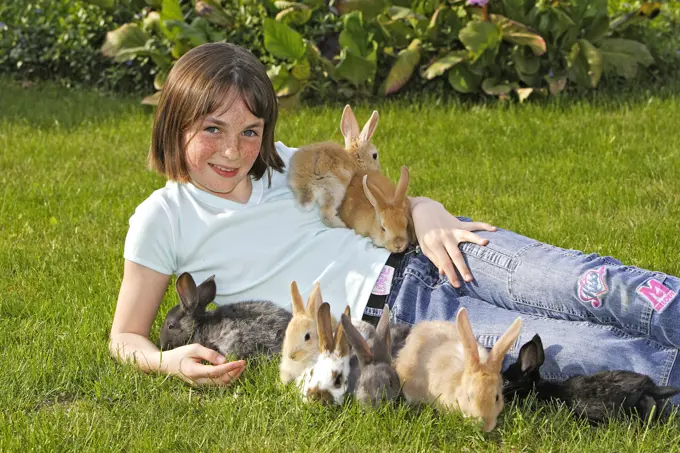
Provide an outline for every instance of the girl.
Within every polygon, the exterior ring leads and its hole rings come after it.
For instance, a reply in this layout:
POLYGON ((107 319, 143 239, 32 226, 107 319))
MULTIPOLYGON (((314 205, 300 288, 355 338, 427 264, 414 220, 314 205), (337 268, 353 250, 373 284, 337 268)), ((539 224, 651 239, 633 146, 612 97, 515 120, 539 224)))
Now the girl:
MULTIPOLYGON (((179 59, 169 75, 156 112, 149 158, 152 167, 168 177, 168 183, 145 200, 130 219, 124 254, 124 274, 110 336, 110 352, 121 361, 133 361, 141 370, 168 373, 195 384, 230 384, 245 368, 243 360, 229 363, 215 351, 193 344, 161 353, 149 339, 150 329, 172 275, 189 271, 198 282, 215 273, 218 305, 248 299, 266 299, 289 308, 289 283, 296 279, 305 299, 317 280, 336 317, 348 303, 353 314, 374 320, 386 300, 397 322, 413 323, 428 319, 453 319, 459 307, 466 307, 480 342, 489 348, 518 315, 524 319, 519 345, 538 333, 545 344, 546 361, 542 370, 545 378, 559 378, 606 369, 626 369, 648 374, 660 385, 680 385, 680 278, 623 265, 615 259, 557 248, 489 225, 450 215, 440 203, 421 197, 410 199, 419 247, 392 255, 346 228, 325 228, 317 210, 300 210, 286 182, 286 167, 294 150, 274 141, 278 102, 264 67, 248 50, 230 44, 214 43, 196 47, 179 59)), ((519 348, 515 348, 506 360, 514 360, 519 348)))

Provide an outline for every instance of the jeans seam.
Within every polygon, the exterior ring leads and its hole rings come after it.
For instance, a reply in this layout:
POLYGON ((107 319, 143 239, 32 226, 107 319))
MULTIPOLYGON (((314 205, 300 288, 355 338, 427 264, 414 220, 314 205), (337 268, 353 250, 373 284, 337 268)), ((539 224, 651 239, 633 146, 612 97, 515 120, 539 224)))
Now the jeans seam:
POLYGON ((678 351, 677 349, 671 352, 673 353, 668 357, 663 366, 663 369, 661 374, 660 385, 667 385, 674 365, 678 357, 678 351))

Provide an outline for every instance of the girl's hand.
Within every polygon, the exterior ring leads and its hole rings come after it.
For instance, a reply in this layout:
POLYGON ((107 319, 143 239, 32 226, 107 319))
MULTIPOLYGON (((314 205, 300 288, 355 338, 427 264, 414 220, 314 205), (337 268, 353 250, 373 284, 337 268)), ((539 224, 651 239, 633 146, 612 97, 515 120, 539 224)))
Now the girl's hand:
POLYGON ((241 360, 227 363, 225 357, 213 350, 198 344, 192 344, 161 352, 161 368, 168 373, 176 376, 191 384, 198 385, 204 385, 227 386, 234 382, 241 374, 245 368, 245 361, 241 360), (200 362, 207 361, 213 365, 207 365, 200 362))
POLYGON ((466 264, 458 245, 463 242, 470 242, 483 246, 489 242, 472 232, 477 230, 496 231, 496 227, 482 222, 463 222, 448 212, 442 204, 425 197, 410 198, 415 231, 419 244, 425 256, 429 258, 439 269, 440 273, 445 273, 453 287, 460 288, 460 283, 455 270, 457 268, 466 283, 472 281, 472 276, 466 264))

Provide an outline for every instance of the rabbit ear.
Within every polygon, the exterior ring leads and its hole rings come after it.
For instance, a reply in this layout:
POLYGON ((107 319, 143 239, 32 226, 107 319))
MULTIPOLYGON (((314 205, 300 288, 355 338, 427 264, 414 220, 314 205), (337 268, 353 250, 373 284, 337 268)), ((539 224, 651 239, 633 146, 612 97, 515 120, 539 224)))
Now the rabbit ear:
MULTIPOLYGON (((347 336, 343 327, 342 323, 338 323, 336 328, 335 339, 334 351, 337 356, 344 357, 349 356, 349 345, 348 341, 347 336)), ((350 316, 350 309, 348 305, 343 314, 349 318, 350 316)))
POLYGON ((382 314, 377 325, 376 332, 376 340, 374 344, 374 353, 375 361, 391 364, 391 343, 390 320, 389 322, 390 313, 388 304, 385 303, 382 314))
POLYGON ((518 317, 511 325, 496 343, 493 347, 486 363, 495 368, 500 372, 504 356, 514 343, 519 335, 523 321, 518 317))
POLYGON ((316 317, 317 323, 317 329, 319 340, 319 352, 332 352, 333 344, 333 338, 330 313, 330 305, 327 303, 322 303, 318 311, 318 316, 316 317))
POLYGON ((319 282, 316 282, 314 285, 307 302, 306 310, 308 315, 314 319, 316 319, 319 312, 321 306, 323 302, 319 282))
POLYGON ((368 143, 371 139, 375 131, 378 122, 379 116, 378 112, 374 110, 371 116, 365 125, 360 134, 359 139, 362 144, 368 143))
POLYGON ((216 275, 212 275, 199 285, 197 289, 198 293, 198 299, 197 308, 204 311, 208 304, 214 301, 216 294, 216 284, 214 279, 216 275))
POLYGON ((671 397, 676 395, 676 394, 680 393, 680 388, 675 387, 671 386, 666 386, 662 387, 658 386, 649 392, 655 400, 663 400, 671 397))
POLYGON ((477 366, 480 362, 479 353, 476 339, 472 330, 469 320, 468 314, 466 308, 461 308, 458 312, 456 318, 457 329, 465 352, 465 360, 468 365, 477 366))
POLYGON ((409 173, 408 167, 402 165, 400 177, 395 191, 394 200, 395 203, 400 203, 404 201, 407 193, 410 178, 409 173))
POLYGON ((358 123, 354 114, 349 104, 344 108, 341 120, 341 131, 344 137, 345 141, 345 148, 348 148, 359 139, 360 132, 358 123))
POLYGON ((198 290, 192 276, 188 273, 183 273, 178 278, 176 282, 176 290, 179 296, 181 309, 185 312, 193 312, 198 305, 198 290))
POLYGON ((379 208, 384 207, 387 203, 384 198, 382 192, 378 189, 376 189, 375 185, 371 184, 371 188, 369 188, 368 176, 367 174, 363 176, 362 182, 364 193, 366 197, 372 206, 376 209, 376 213, 379 215, 377 211, 379 208))
POLYGON ((293 315, 299 315, 305 313, 305 307, 304 302, 298 288, 296 281, 292 281, 290 285, 291 298, 292 302, 292 307, 293 315))
POLYGON ((343 313, 341 316, 341 323, 351 345, 356 353, 359 360, 360 367, 362 368, 373 362, 373 355, 368 344, 361 334, 353 324, 348 316, 343 313))
POLYGON ((544 353, 541 341, 539 336, 535 335, 532 340, 526 343, 521 347, 519 355, 520 368, 523 373, 532 372, 540 368, 544 360, 544 353))

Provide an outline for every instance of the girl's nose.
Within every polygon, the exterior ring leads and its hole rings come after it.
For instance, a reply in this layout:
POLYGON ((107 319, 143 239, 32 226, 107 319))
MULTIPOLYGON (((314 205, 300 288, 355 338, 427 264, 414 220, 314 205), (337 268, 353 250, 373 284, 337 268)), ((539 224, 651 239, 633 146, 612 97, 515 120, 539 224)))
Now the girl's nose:
POLYGON ((221 149, 220 153, 225 157, 229 159, 238 159, 240 156, 239 144, 238 139, 229 139, 224 141, 221 145, 221 149))

